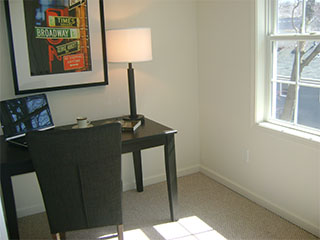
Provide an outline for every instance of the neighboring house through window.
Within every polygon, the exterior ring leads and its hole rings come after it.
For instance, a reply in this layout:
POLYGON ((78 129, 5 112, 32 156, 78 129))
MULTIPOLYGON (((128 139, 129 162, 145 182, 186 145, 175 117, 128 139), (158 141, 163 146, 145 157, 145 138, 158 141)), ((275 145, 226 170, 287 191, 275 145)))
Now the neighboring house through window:
MULTIPOLYGON (((262 57, 257 54, 259 63, 264 63, 263 72, 264 81, 266 81, 265 87, 269 91, 265 91, 264 104, 265 108, 263 120, 269 122, 291 128, 315 134, 320 136, 320 25, 320 0, 267 0, 262 4, 263 0, 255 0, 259 8, 257 10, 258 26, 264 27, 264 40, 255 42, 259 46, 260 42, 266 51, 263 53, 263 61, 260 61, 262 57), (261 8, 264 8, 263 15, 261 8), (258 19, 262 17, 265 19, 258 19)), ((257 70, 262 69, 261 66, 257 70)))

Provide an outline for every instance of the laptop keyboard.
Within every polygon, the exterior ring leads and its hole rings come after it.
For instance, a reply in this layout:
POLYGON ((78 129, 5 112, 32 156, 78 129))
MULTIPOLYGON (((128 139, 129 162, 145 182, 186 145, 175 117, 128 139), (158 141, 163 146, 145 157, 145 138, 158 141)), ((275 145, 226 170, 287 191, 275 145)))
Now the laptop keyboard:
POLYGON ((13 144, 25 147, 28 147, 28 145, 26 141, 26 138, 25 137, 21 137, 19 138, 8 140, 8 142, 13 144))

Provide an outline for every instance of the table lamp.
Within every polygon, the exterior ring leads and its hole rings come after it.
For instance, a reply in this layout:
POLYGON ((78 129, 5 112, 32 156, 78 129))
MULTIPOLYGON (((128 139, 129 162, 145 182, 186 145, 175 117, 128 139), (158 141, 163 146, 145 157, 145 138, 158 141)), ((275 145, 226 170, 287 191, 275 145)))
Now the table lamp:
POLYGON ((144 115, 137 114, 136 105, 135 89, 134 76, 134 70, 131 63, 148 61, 152 60, 151 28, 126 28, 124 29, 119 29, 107 30, 107 56, 108 62, 113 63, 128 63, 128 67, 127 71, 128 77, 129 97, 130 103, 130 115, 124 118, 124 120, 141 120, 144 124, 144 115))

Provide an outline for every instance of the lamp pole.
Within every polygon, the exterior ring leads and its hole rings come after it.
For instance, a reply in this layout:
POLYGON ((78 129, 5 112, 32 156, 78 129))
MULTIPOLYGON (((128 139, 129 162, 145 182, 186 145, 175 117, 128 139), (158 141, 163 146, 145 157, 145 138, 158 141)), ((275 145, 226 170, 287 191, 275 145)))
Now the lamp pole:
POLYGON ((139 115, 137 114, 136 105, 135 89, 134 74, 134 70, 132 67, 132 63, 128 63, 128 67, 127 71, 128 77, 128 88, 129 92, 130 110, 130 116, 124 119, 127 120, 141 120, 143 124, 144 122, 144 116, 139 114, 139 115))
POLYGON ((132 63, 128 63, 128 67, 127 71, 128 77, 129 97, 130 105, 130 118, 132 119, 136 119, 137 117, 136 104, 135 89, 134 74, 134 70, 132 67, 132 63))

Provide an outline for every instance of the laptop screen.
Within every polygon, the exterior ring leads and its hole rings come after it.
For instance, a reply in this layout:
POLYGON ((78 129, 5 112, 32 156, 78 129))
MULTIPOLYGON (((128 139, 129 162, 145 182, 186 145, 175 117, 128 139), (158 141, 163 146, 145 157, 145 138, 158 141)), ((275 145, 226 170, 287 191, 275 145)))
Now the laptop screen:
POLYGON ((1 126, 6 140, 8 140, 23 136, 29 131, 40 130, 44 130, 49 129, 54 127, 54 126, 47 99, 45 93, 36 95, 19 98, 2 101, 0 103, 0 114, 1 126))

